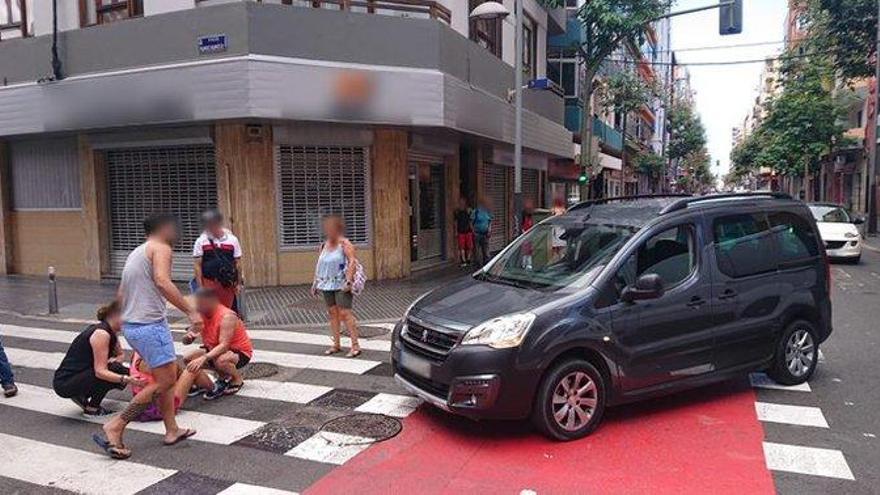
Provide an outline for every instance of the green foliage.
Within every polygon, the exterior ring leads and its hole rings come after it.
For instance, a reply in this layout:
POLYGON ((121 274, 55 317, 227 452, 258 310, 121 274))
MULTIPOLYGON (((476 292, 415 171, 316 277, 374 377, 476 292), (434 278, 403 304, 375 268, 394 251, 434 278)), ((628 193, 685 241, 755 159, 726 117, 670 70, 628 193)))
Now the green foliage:
POLYGON ((807 4, 806 19, 808 23, 809 36, 804 43, 805 49, 814 53, 823 54, 829 61, 834 70, 848 82, 860 78, 870 77, 874 75, 874 66, 871 58, 875 50, 877 14, 877 0, 809 0, 807 4))
POLYGON ((631 71, 623 70, 608 77, 599 91, 599 94, 604 105, 622 113, 626 114, 650 103, 655 90, 638 75, 631 71))
POLYGON ((645 151, 636 156, 635 163, 640 174, 655 178, 659 178, 662 171, 666 165, 666 159, 659 155, 651 151, 645 151))
POLYGON ((705 128, 699 116, 689 104, 678 103, 669 111, 669 128, 670 136, 668 152, 670 159, 681 159, 706 147, 707 141, 705 128))

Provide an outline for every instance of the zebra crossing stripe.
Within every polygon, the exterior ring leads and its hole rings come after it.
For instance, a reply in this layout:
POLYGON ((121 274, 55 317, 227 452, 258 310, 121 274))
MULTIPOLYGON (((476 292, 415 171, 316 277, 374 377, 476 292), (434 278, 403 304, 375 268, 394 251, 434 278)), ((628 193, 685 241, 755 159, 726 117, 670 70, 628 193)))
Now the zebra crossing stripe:
POLYGON ((372 443, 372 439, 357 436, 325 431, 319 431, 289 451, 285 455, 307 460, 331 464, 341 465, 368 448, 372 443))
POLYGON ((243 483, 236 483, 216 494, 218 495, 299 495, 295 492, 281 490, 243 483))
POLYGON ((363 404, 354 409, 358 412, 381 414, 399 418, 403 418, 411 414, 420 405, 422 401, 415 397, 384 393, 380 393, 375 396, 363 404))
POLYGON ((164 469, 129 461, 112 461, 103 455, 0 433, 0 474, 6 477, 42 486, 79 493, 118 495, 134 494, 175 474, 175 470, 164 469))
POLYGON ((829 426, 821 410, 816 407, 790 405, 761 402, 756 402, 755 406, 758 419, 762 421, 802 426, 807 426, 824 428, 828 428, 829 426))
POLYGON ((797 385, 788 386, 777 383, 764 373, 759 373, 750 373, 749 378, 751 386, 756 388, 804 392, 812 392, 811 388, 808 382, 797 385))
POLYGON ((290 382, 284 382, 264 380, 247 380, 237 395, 253 398, 273 400, 292 403, 306 404, 320 397, 333 390, 332 387, 323 386, 290 382))
POLYGON ((764 442, 763 446, 767 468, 771 470, 850 480, 855 479, 842 452, 837 450, 764 442))
MULTIPOLYGON (((252 433, 266 424, 262 422, 210 414, 193 411, 181 410, 176 417, 181 426, 195 429, 199 433, 192 439, 204 442, 227 445, 231 444, 252 433)), ((82 415, 81 410, 69 400, 58 397, 51 389, 19 383, 19 394, 14 401, 3 401, 0 405, 6 406, 83 421, 102 424, 109 420, 109 417, 92 417, 82 415)), ((164 435, 164 425, 160 422, 131 422, 127 429, 155 434, 164 435)), ((105 400, 104 405, 112 409, 122 410, 126 404, 118 401, 105 400)))
MULTIPOLYGON (((356 374, 362 374, 379 365, 379 361, 328 356, 281 352, 256 349, 254 353, 254 361, 272 363, 279 366, 305 369, 305 368, 356 374)), ((38 340, 65 343, 70 343, 77 336, 75 332, 30 327, 4 326, 2 328, 2 335, 38 340)), ((175 352, 180 356, 198 348, 196 345, 186 346, 179 342, 174 342, 175 352)), ((131 349, 125 342, 123 347, 131 349)))

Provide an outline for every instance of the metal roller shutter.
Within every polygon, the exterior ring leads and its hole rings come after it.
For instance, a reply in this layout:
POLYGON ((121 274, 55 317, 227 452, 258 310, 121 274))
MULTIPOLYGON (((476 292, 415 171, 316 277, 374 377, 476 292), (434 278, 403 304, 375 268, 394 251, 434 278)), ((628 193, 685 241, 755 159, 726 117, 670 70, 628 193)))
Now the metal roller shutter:
POLYGON ((522 171, 522 190, 524 199, 531 199, 535 208, 541 207, 541 204, 539 190, 539 171, 534 169, 524 169, 522 171))
POLYGON ((214 149, 212 145, 158 147, 109 150, 105 152, 108 180, 111 244, 111 274, 120 275, 129 252, 144 241, 143 220, 150 214, 161 211, 174 213, 180 221, 181 234, 176 246, 172 269, 172 277, 176 280, 188 280, 193 274, 192 247, 201 230, 199 217, 202 212, 217 205, 217 187, 214 149))
POLYGON ((345 220, 348 238, 355 244, 367 244, 369 240, 369 216, 368 201, 369 197, 368 148, 339 146, 277 146, 276 151, 276 165, 279 188, 280 242, 282 247, 308 247, 313 249, 322 242, 321 219, 326 214, 340 214, 345 220))
POLYGON ((489 246, 492 253, 501 250, 508 242, 507 236, 510 217, 508 205, 508 197, 510 188, 508 182, 508 168, 502 166, 486 164, 482 169, 483 173, 484 192, 491 203, 493 217, 489 246))

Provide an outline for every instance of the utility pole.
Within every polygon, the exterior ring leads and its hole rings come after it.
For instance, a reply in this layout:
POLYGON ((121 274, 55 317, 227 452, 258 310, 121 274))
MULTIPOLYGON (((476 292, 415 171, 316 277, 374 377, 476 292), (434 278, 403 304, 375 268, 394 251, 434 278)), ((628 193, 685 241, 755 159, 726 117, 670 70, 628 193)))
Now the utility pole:
POLYGON ((515 235, 519 235, 521 231, 521 215, 523 208, 522 181, 522 113, 523 73, 523 27, 524 19, 523 4, 525 0, 515 0, 515 72, 515 136, 514 159, 514 197, 515 235))
POLYGON ((53 30, 51 52, 52 59, 51 64, 54 80, 58 81, 64 78, 60 59, 58 53, 58 31, 57 18, 58 20, 57 11, 57 0, 53 0, 53 13, 52 22, 53 30))
POLYGON ((880 111, 880 0, 877 0, 877 10, 878 14, 877 18, 874 61, 875 65, 874 96, 874 115, 872 120, 869 124, 872 132, 866 133, 866 137, 870 137, 869 150, 867 199, 868 221, 867 230, 869 234, 877 234, 877 228, 876 181, 876 175, 878 159, 878 146, 877 142, 878 134, 878 111, 880 111))

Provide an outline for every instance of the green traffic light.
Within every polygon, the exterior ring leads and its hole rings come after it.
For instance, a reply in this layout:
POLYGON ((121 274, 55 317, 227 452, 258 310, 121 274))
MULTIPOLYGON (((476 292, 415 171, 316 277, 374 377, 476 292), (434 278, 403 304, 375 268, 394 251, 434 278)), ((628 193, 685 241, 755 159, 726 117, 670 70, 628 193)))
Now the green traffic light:
POLYGON ((581 183, 586 183, 588 180, 588 176, 587 178, 586 174, 581 174, 579 177, 578 181, 581 183))

